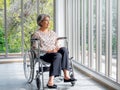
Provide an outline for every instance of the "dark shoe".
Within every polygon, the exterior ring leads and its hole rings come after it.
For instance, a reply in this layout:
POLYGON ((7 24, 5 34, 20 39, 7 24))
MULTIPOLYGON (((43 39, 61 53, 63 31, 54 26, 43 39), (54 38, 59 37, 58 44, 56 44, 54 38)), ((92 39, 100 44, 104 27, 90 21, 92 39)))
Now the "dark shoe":
POLYGON ((72 78, 68 79, 69 80, 64 79, 64 82, 68 82, 77 81, 77 79, 73 78, 72 78))
POLYGON ((57 85, 54 84, 53 86, 49 86, 47 83, 47 87, 52 89, 57 88, 57 85))

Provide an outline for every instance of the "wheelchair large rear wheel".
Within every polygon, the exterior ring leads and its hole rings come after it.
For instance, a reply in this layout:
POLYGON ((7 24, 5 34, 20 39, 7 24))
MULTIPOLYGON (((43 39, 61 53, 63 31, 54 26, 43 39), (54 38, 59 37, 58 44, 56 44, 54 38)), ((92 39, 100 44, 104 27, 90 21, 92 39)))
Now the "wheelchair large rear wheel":
POLYGON ((25 78, 26 78, 28 83, 31 83, 33 81, 34 75, 34 52, 31 50, 27 51, 26 50, 24 57, 23 63, 24 71, 25 78))

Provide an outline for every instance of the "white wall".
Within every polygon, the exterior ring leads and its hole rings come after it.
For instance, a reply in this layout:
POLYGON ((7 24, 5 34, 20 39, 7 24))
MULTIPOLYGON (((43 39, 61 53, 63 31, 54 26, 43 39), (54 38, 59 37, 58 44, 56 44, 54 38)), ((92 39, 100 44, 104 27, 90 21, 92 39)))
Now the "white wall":
POLYGON ((65 11, 64 9, 66 8, 64 7, 65 1, 63 0, 56 0, 55 3, 55 17, 56 15, 55 19, 56 27, 56 31, 59 37, 64 36, 65 36, 65 32, 64 34, 65 30, 65 15, 64 17, 65 13, 64 15, 65 11))

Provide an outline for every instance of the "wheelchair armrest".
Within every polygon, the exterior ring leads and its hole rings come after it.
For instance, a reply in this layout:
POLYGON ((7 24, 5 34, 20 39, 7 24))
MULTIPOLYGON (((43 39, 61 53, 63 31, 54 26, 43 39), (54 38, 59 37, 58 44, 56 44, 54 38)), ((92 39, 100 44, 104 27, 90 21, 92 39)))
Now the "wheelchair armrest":
POLYGON ((67 37, 58 37, 57 40, 67 39, 67 37))
POLYGON ((34 38, 32 38, 31 41, 36 41, 40 39, 34 38))

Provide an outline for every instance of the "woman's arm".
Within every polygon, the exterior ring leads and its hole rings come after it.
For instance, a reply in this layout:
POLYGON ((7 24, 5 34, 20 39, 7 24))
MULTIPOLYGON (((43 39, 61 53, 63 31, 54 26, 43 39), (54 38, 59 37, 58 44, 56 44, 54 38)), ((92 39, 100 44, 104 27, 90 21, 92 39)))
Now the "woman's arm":
POLYGON ((52 50, 48 50, 47 53, 54 53, 58 52, 58 50, 60 49, 57 38, 55 41, 55 44, 56 48, 52 50))
POLYGON ((38 47, 38 42, 40 41, 36 40, 40 38, 39 37, 38 33, 34 33, 31 38, 32 39, 34 40, 31 40, 31 45, 32 49, 37 49, 38 47))

